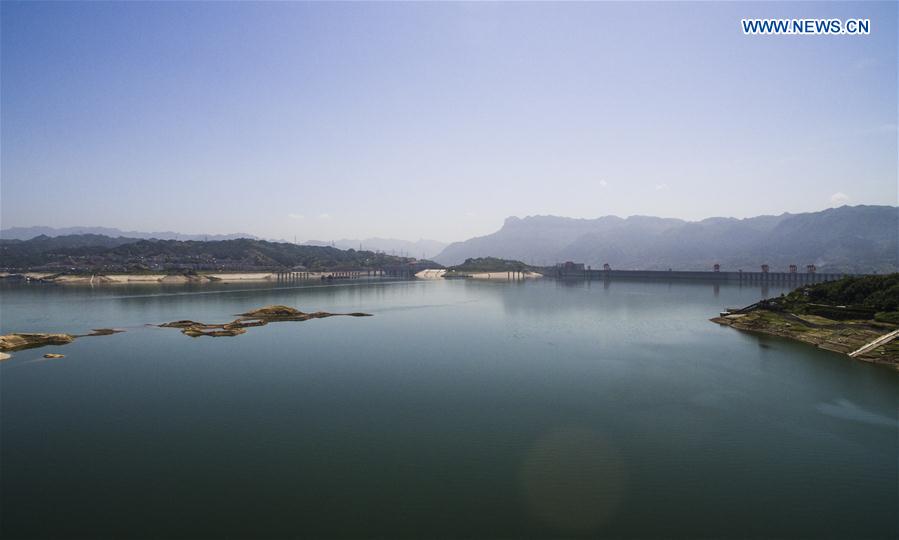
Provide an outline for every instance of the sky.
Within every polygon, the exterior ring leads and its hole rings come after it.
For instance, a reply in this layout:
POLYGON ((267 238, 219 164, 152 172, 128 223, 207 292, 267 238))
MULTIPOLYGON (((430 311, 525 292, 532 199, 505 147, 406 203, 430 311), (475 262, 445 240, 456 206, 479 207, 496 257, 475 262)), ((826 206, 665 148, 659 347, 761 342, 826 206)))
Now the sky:
POLYGON ((577 217, 652 215, 690 219, 813 211, 844 204, 897 204, 897 3, 131 3, 1 3, 0 11, 0 226, 108 226, 129 230, 251 234, 293 240, 383 237, 453 241, 494 232, 507 216, 554 215, 577 217), (739 21, 748 18, 871 18, 870 36, 747 36, 739 21))

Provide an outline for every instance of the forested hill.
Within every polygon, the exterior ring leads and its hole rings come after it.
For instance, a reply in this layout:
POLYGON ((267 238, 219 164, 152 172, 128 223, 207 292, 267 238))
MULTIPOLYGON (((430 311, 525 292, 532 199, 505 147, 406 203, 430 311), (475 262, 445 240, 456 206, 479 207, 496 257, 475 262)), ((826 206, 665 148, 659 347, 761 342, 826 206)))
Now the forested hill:
MULTIPOLYGON (((26 241, 16 240, 0 240, 0 267, 7 271, 31 270, 81 272, 141 272, 190 270, 247 271, 302 267, 309 270, 327 270, 373 268, 416 262, 413 258, 391 256, 370 251, 344 250, 323 246, 310 246, 250 239, 211 241, 145 240, 126 238, 112 238, 99 235, 74 235, 50 238, 43 235, 26 241)), ((441 266, 432 262, 433 267, 441 266)))
POLYGON ((518 272, 539 271, 540 269, 531 266, 519 261, 500 259, 492 257, 486 257, 482 258, 472 258, 468 259, 461 264, 449 268, 448 270, 460 272, 518 272))
POLYGON ((817 314, 827 316, 845 311, 851 315, 869 310, 877 320, 899 324, 899 272, 894 274, 851 277, 829 282, 805 286, 794 291, 779 301, 792 312, 817 314), (827 305, 836 309, 825 309, 827 305))

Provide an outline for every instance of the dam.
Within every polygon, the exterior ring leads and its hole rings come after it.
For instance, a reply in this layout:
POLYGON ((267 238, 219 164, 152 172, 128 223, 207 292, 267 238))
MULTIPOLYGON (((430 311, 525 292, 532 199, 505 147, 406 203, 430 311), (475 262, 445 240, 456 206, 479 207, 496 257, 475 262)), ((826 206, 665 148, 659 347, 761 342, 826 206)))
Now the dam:
POLYGON ((765 267, 760 271, 722 271, 718 270, 706 271, 660 270, 614 270, 608 267, 601 269, 594 269, 579 263, 568 262, 557 265, 548 271, 547 275, 562 279, 604 280, 613 279, 652 280, 670 280, 675 281, 690 280, 741 283, 778 283, 809 284, 835 280, 852 275, 847 273, 819 273, 810 265, 805 273, 796 272, 794 267, 788 272, 771 272, 765 267))

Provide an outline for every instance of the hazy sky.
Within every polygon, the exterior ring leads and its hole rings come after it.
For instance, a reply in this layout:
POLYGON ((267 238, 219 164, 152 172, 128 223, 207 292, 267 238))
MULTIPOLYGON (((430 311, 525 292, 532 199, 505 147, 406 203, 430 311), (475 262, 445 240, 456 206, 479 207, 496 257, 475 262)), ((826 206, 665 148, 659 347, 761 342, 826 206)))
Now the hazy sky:
POLYGON ((563 4, 139 3, 2 3, 2 18, 2 227, 98 225, 129 229, 211 233, 246 232, 272 238, 325 239, 377 236, 458 240, 495 231, 509 215, 551 214, 578 217, 642 214, 693 219, 819 210, 834 204, 897 204, 897 4, 567 3, 563 4), (870 17, 870 36, 745 36, 739 20, 746 17, 870 17))

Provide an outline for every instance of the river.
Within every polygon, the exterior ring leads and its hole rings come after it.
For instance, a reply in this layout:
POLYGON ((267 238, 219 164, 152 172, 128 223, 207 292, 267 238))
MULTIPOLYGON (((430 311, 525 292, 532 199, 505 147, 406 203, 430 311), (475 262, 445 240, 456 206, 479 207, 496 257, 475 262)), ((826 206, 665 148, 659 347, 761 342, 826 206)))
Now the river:
POLYGON ((70 345, 20 351, 0 364, 0 531, 4 538, 47 537, 560 537, 697 538, 781 537, 896 538, 899 374, 799 343, 742 333, 707 321, 723 308, 744 305, 784 291, 753 286, 627 281, 568 283, 545 279, 525 282, 429 281, 315 283, 296 286, 248 285, 63 287, 50 285, 3 285, 0 291, 0 331, 84 333, 92 328, 117 327, 126 333, 80 338, 70 345), (374 317, 342 317, 268 324, 236 337, 188 338, 177 330, 146 325, 181 319, 224 323, 238 313, 275 302, 307 311, 368 312, 374 317), (43 359, 45 351, 66 354, 64 359, 43 359))

